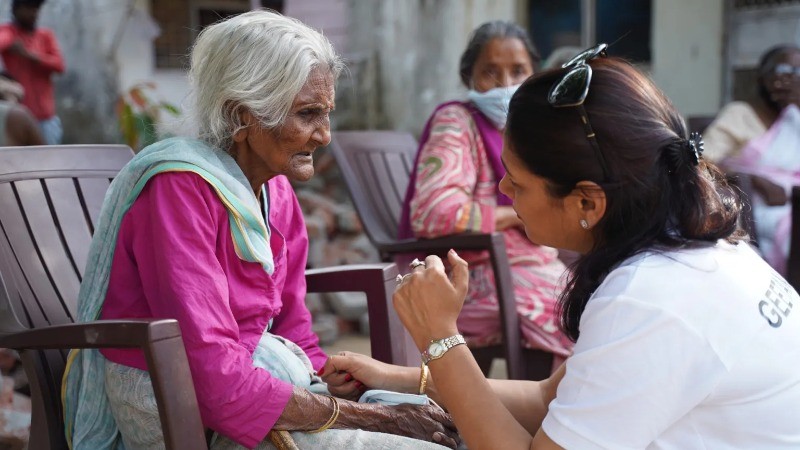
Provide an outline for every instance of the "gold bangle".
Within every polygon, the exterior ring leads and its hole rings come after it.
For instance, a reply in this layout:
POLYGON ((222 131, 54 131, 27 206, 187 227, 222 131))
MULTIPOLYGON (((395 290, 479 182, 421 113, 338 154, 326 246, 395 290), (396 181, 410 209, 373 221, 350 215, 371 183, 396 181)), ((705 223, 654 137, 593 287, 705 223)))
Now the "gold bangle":
POLYGON ((327 396, 332 400, 333 404, 333 413, 329 419, 324 425, 317 429, 309 432, 310 433, 319 433, 326 430, 332 426, 338 418, 340 413, 340 409, 339 404, 336 398, 332 396, 327 396))
POLYGON ((429 370, 428 366, 424 363, 422 363, 420 369, 419 395, 424 395, 426 387, 429 374, 429 370))

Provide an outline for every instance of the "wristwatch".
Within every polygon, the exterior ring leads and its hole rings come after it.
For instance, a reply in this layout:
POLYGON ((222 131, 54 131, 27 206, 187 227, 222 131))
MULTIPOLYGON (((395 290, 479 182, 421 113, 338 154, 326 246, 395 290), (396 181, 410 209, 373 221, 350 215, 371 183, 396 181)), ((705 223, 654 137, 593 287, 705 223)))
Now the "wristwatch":
POLYGON ((427 349, 421 353, 421 357, 424 364, 428 364, 429 362, 440 358, 450 349, 458 345, 467 344, 463 336, 459 334, 445 338, 436 340, 432 340, 427 349))

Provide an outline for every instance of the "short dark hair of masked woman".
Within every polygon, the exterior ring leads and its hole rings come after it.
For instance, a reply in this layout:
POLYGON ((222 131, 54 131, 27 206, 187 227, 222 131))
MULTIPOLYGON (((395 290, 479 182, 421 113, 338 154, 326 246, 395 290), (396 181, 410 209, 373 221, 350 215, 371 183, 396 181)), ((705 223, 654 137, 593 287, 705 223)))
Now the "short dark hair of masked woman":
POLYGON ((643 251, 711 245, 721 238, 733 241, 742 238, 735 228, 741 207, 738 197, 715 166, 701 159, 696 166, 686 148, 688 135, 684 121, 668 99, 644 76, 627 63, 613 58, 600 58, 589 62, 594 72, 584 106, 609 171, 605 173, 588 139, 576 107, 553 108, 548 102, 548 89, 564 75, 565 69, 554 70, 528 80, 517 91, 510 104, 506 135, 511 150, 532 173, 546 179, 548 192, 556 201, 569 195, 580 181, 591 181, 601 187, 607 197, 605 215, 592 229, 595 245, 575 263, 567 287, 560 300, 561 325, 571 339, 578 340, 580 319, 590 297, 610 271, 624 260, 643 251))

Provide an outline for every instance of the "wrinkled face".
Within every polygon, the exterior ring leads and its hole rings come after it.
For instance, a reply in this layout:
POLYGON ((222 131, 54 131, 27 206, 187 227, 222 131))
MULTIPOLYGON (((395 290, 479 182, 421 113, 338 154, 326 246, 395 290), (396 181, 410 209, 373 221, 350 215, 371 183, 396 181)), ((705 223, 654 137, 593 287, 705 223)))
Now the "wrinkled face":
POLYGON ((255 124, 247 134, 247 142, 252 150, 257 156, 256 161, 250 165, 256 165, 259 172, 264 174, 264 178, 270 178, 275 175, 282 174, 295 181, 307 181, 314 175, 313 154, 317 148, 326 146, 330 141, 330 123, 329 114, 334 108, 334 76, 327 70, 318 68, 311 71, 306 83, 295 98, 288 115, 282 125, 275 129, 267 129, 255 124))
POLYGON ((506 169, 506 174, 501 180, 499 186, 500 191, 510 198, 514 209, 523 224, 528 239, 535 244, 586 253, 591 248, 593 235, 580 227, 579 223, 583 217, 580 206, 581 201, 576 194, 571 194, 562 199, 553 197, 548 191, 545 178, 535 175, 527 169, 517 155, 505 144, 501 158, 506 169))
POLYGON ((763 82, 772 102, 782 109, 792 103, 797 104, 800 99, 800 52, 796 51, 788 51, 776 57, 773 65, 771 69, 763 78, 763 82))
POLYGON ((34 29, 38 18, 39 10, 39 6, 25 5, 20 5, 12 12, 17 23, 24 28, 29 29, 34 29))
POLYGON ((533 64, 523 42, 515 38, 493 38, 485 45, 474 65, 471 78, 472 88, 479 92, 485 92, 493 88, 513 86, 521 83, 534 73, 533 64))

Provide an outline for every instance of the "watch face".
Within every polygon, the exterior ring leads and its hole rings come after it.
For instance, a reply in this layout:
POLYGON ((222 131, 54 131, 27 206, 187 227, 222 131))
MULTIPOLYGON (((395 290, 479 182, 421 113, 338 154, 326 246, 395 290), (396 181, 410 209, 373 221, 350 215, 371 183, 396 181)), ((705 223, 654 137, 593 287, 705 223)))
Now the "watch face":
POLYGON ((429 345, 428 349, 428 353, 434 358, 436 358, 442 356, 446 350, 446 349, 443 343, 438 342, 434 342, 429 345))

